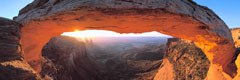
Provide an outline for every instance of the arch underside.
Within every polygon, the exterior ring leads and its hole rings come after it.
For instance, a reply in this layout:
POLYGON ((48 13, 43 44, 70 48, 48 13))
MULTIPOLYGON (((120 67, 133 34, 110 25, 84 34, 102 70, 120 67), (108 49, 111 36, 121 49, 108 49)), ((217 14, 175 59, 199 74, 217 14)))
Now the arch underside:
POLYGON ((83 7, 75 9, 66 10, 64 11, 46 14, 47 15, 34 16, 30 19, 27 15, 31 14, 31 12, 20 15, 16 20, 24 25, 22 28, 22 39, 21 41, 23 45, 25 59, 33 66, 35 70, 40 71, 41 49, 51 37, 60 35, 61 33, 66 32, 73 31, 77 29, 80 30, 94 29, 101 30, 109 30, 121 33, 139 33, 153 31, 157 31, 169 35, 180 38, 194 41, 197 46, 202 49, 210 61, 211 65, 209 70, 207 79, 230 79, 234 77, 234 73, 236 73, 234 61, 235 54, 235 50, 233 42, 231 36, 231 34, 227 27, 222 20, 218 18, 215 14, 207 9, 196 6, 200 9, 193 14, 184 13, 171 11, 164 9, 137 9, 133 8, 129 9, 107 8, 89 8, 83 7), (205 14, 204 9, 206 12, 205 14))

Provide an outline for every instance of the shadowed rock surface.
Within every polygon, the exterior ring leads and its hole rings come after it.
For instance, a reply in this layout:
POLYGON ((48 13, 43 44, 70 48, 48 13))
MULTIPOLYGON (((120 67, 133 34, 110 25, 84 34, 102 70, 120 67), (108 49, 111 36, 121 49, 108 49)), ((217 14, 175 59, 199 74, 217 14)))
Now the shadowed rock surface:
POLYGON ((59 36, 61 37, 53 37, 44 47, 42 53, 43 58, 44 56, 44 63, 43 63, 41 75, 45 78, 49 78, 55 80, 100 80, 102 79, 101 74, 99 74, 100 69, 98 65, 96 63, 87 53, 85 43, 82 42, 75 39, 75 38, 63 36, 59 36))
POLYGON ((155 80, 203 80, 206 78, 210 63, 205 55, 202 51, 202 50, 197 47, 191 42, 188 41, 175 38, 171 38, 168 40, 167 47, 166 56, 155 78, 155 80))
POLYGON ((27 62, 24 61, 22 55, 22 51, 21 46, 19 42, 20 38, 20 24, 17 23, 13 21, 3 18, 0 17, 0 80, 38 80, 40 79, 36 74, 34 70, 29 66, 27 62))
POLYGON ((1 62, 13 60, 22 60, 20 42, 19 44, 20 38, 20 24, 17 24, 16 22, 6 19, 0 17, 0 54, 1 52, 0 57, 1 57, 0 60, 1 62))

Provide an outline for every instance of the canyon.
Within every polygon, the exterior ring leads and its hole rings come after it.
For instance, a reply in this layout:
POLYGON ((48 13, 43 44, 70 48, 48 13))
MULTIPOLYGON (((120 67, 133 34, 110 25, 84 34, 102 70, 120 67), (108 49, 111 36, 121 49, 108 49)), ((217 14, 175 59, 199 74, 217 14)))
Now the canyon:
MULTIPOLYGON (((190 41, 191 45, 195 45, 197 48, 191 48, 191 50, 179 50, 184 52, 177 55, 171 55, 176 53, 170 49, 167 51, 172 53, 166 55, 162 62, 160 67, 153 80, 160 80, 164 79, 169 80, 181 78, 179 75, 187 75, 186 78, 191 78, 192 75, 196 76, 199 73, 194 74, 192 72, 184 73, 178 70, 185 66, 178 63, 185 63, 184 61, 190 60, 190 62, 195 62, 187 65, 192 65, 199 63, 194 61, 200 57, 195 57, 191 59, 187 57, 187 60, 181 58, 187 55, 196 56, 200 53, 205 53, 206 58, 202 58, 204 63, 205 67, 200 67, 203 72, 205 72, 207 66, 209 66, 207 73, 200 73, 198 79, 202 79, 204 77, 208 80, 226 80, 239 79, 240 58, 235 48, 236 40, 236 36, 232 37, 232 33, 226 24, 211 10, 206 7, 197 4, 191 0, 145 0, 147 1, 139 0, 101 0, 34 0, 34 1, 21 10, 18 16, 15 17, 13 21, 1 18, 0 27, 0 44, 1 61, 0 64, 0 79, 7 79, 11 80, 18 79, 25 80, 40 79, 39 74, 44 70, 41 58, 43 57, 41 52, 43 47, 53 36, 58 36, 64 32, 73 31, 77 29, 82 30, 92 29, 101 30, 108 30, 123 33, 140 33, 152 31, 156 31, 186 40, 190 41), (199 52, 195 54, 184 53, 193 50, 199 52), (25 73, 16 73, 20 71, 25 73), (167 74, 166 76, 162 76, 162 74, 167 74), (162 70, 170 70, 167 72, 162 70), (208 61, 204 61, 208 58, 208 61), (11 74, 16 74, 16 76, 11 74)), ((95 65, 94 61, 86 57, 87 61, 95 65)), ((65 64, 57 64, 57 62, 52 62, 55 64, 65 67, 65 64)), ((46 61, 53 59, 55 59, 46 57, 46 61)), ((200 66, 195 66, 192 71, 198 71, 194 69, 200 66)), ((182 45, 180 42, 174 46, 182 45)), ((78 54, 81 56, 75 56, 78 57, 84 56, 82 54, 78 54)), ((82 67, 82 65, 75 65, 78 67, 82 67)), ((99 69, 94 67, 90 69, 99 69)), ((188 66, 186 69, 192 67, 188 66)))
POLYGON ((100 69, 97 64, 97 62, 92 59, 91 58, 87 53, 85 43, 84 43, 73 38, 67 37, 53 37, 43 48, 42 53, 43 59, 44 57, 43 64, 41 74, 44 76, 42 77, 48 78, 52 77, 53 80, 104 80, 102 79, 101 78, 101 74, 99 74, 100 69))
MULTIPOLYGON (((166 45, 166 38, 162 37, 163 38, 144 37, 144 40, 140 38, 128 37, 115 38, 115 40, 109 37, 105 40, 107 42, 101 42, 103 38, 96 38, 91 40, 91 42, 87 41, 83 41, 76 38, 65 36, 60 36, 58 37, 53 37, 44 47, 42 51, 42 55, 44 59, 41 74, 44 79, 63 80, 126 80, 152 80, 165 79, 161 77, 170 77, 165 74, 171 74, 170 71, 174 71, 174 77, 169 80, 182 79, 205 79, 210 64, 207 58, 202 51, 198 48, 191 42, 175 38, 169 38, 166 45), (164 64, 170 64, 175 66, 169 66, 164 64), (167 68, 172 68, 168 70, 161 70, 167 68), (124 40, 126 41, 122 42, 124 40)), ((106 39, 104 36, 103 39, 106 39)))
MULTIPOLYGON (((107 41, 104 43, 100 43, 96 44, 95 42, 91 43, 87 43, 81 40, 72 37, 62 36, 58 36, 60 37, 55 37, 50 40, 44 47, 42 52, 43 52, 42 56, 46 59, 42 67, 42 71, 41 72, 44 77, 51 78, 55 80, 112 80, 151 80, 154 76, 160 64, 164 54, 162 53, 164 50, 164 43, 160 46, 142 42, 138 44, 139 43, 133 43, 129 42, 124 44, 115 44, 122 40, 115 40, 116 42, 111 43, 106 46, 107 41), (133 47, 129 47, 122 50, 122 47, 127 46, 132 44, 137 45, 142 44, 147 45, 153 45, 151 46, 133 47), (104 47, 101 45, 105 45, 104 47)), ((137 40, 132 40, 135 41, 137 40)))

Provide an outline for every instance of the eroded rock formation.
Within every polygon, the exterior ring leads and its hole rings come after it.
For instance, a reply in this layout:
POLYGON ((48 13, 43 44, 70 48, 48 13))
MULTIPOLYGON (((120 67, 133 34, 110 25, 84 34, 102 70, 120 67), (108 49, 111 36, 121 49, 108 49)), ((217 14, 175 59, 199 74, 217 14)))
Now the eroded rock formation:
POLYGON ((103 75, 99 73, 100 69, 100 68, 95 61, 91 59, 86 50, 86 48, 85 43, 82 42, 70 37, 61 36, 59 37, 54 37, 44 46, 42 55, 44 59, 44 60, 41 73, 45 79, 62 80, 102 80, 103 77, 100 75, 103 75))
POLYGON ((155 80, 203 80, 206 78, 210 63, 205 55, 202 51, 202 50, 197 47, 191 42, 188 41, 175 38, 171 38, 168 40, 167 47, 168 45, 167 49, 165 59, 163 59, 163 63, 159 69, 158 73, 157 74, 154 79, 155 80))
MULTIPOLYGON (((106 77, 108 77, 104 80, 153 80, 153 79, 157 72, 160 65, 161 65, 163 56, 164 55, 165 47, 164 45, 161 45, 157 47, 158 48, 149 46, 138 48, 134 48, 127 50, 122 53, 120 53, 113 55, 107 54, 111 57, 104 58, 106 58, 104 63, 102 63, 102 64, 106 66, 106 77), (113 76, 115 77, 112 77, 113 76)), ((101 61, 103 62, 103 60, 101 61)))
POLYGON ((20 11, 20 14, 14 19, 24 25, 22 29, 23 35, 22 42, 25 53, 27 61, 31 63, 32 61, 32 66, 38 71, 40 71, 40 67, 38 63, 40 58, 41 54, 40 54, 42 46, 53 36, 55 36, 67 31, 73 31, 76 29, 82 30, 87 29, 99 29, 110 30, 122 33, 135 33, 151 31, 156 31, 177 37, 185 39, 194 41, 197 46, 202 49, 208 58, 211 64, 208 74, 207 79, 213 80, 232 79, 235 75, 236 71, 236 67, 234 63, 235 55, 235 50, 231 34, 227 26, 214 12, 207 8, 203 6, 198 5, 191 0, 124 0, 36 0, 30 4, 20 11))
MULTIPOLYGON (((151 43, 145 43, 145 45, 141 47, 130 48, 121 52, 112 48, 108 48, 114 51, 106 52, 110 50, 97 47, 95 43, 91 43, 91 45, 85 45, 89 43, 83 41, 79 39, 79 41, 71 37, 62 36, 60 37, 55 37, 50 40, 43 49, 44 64, 42 69, 41 74, 45 79, 62 80, 152 80, 154 77, 159 67, 162 62, 163 57, 165 48, 165 43, 161 43, 161 45, 155 45, 151 43), (86 51, 86 46, 89 48, 86 51)), ((130 45, 128 44, 115 44, 118 45, 130 45)), ((116 48, 122 48, 117 46, 116 46, 116 48)))
POLYGON ((17 23, 13 21, 3 18, 0 17, 0 80, 36 80, 40 79, 36 74, 36 72, 32 69, 28 63, 24 61, 22 55, 22 51, 21 46, 19 40, 20 42, 20 24, 17 23))

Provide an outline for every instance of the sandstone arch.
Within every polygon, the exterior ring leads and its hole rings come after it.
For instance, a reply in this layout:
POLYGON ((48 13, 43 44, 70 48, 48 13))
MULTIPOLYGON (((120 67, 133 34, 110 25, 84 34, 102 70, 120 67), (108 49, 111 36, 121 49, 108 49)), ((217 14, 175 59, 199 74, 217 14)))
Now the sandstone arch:
MULTIPOLYGON (((195 41, 195 44, 202 49, 210 61, 211 65, 209 70, 207 79, 213 80, 231 79, 235 74, 235 63, 234 65, 235 50, 231 34, 226 24, 213 12, 209 9, 203 6, 198 5, 190 0, 145 0, 147 1, 139 0, 36 0, 30 4, 20 11, 19 16, 15 18, 15 21, 22 23, 24 26, 22 29, 22 40, 23 48, 25 52, 25 59, 30 62, 37 63, 32 61, 39 61, 41 49, 48 40, 53 36, 59 35, 63 32, 69 31, 73 31, 76 29, 84 30, 87 29, 99 29, 110 30, 122 33, 135 32, 135 33, 151 31, 156 31, 173 36, 190 40, 195 41)), ((35 69, 39 70, 37 66, 39 64, 35 64, 35 69)))

